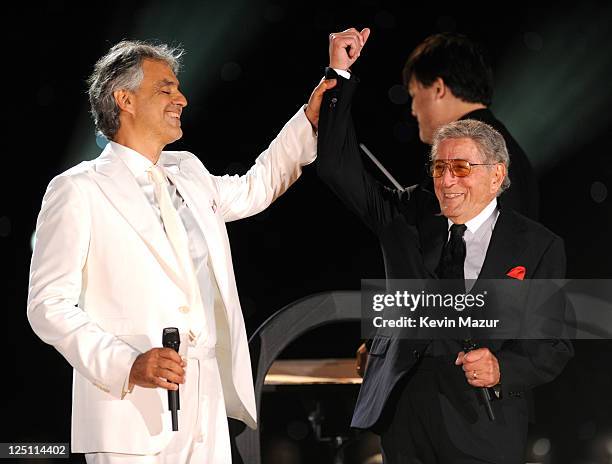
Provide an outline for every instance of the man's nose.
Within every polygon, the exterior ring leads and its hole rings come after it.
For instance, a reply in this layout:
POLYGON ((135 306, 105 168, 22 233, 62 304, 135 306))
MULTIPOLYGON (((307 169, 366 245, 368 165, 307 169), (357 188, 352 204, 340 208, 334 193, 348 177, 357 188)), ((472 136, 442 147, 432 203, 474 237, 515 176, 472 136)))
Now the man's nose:
POLYGON ((175 98, 173 103, 182 107, 186 107, 188 103, 188 102, 186 98, 182 93, 183 92, 178 91, 175 98))
POLYGON ((450 165, 446 165, 441 179, 444 186, 450 186, 455 184, 457 180, 457 178, 453 173, 450 165))

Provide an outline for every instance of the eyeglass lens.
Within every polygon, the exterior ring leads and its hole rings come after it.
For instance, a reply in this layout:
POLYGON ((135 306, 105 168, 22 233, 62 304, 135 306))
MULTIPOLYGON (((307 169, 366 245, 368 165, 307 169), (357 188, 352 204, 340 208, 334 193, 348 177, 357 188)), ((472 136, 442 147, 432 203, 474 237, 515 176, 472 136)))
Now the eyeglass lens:
POLYGON ((441 177, 443 174, 447 166, 451 169, 451 171, 455 176, 460 177, 464 177, 469 175, 470 171, 470 164, 467 160, 454 159, 447 161, 435 161, 432 165, 431 169, 431 173, 433 177, 441 177))

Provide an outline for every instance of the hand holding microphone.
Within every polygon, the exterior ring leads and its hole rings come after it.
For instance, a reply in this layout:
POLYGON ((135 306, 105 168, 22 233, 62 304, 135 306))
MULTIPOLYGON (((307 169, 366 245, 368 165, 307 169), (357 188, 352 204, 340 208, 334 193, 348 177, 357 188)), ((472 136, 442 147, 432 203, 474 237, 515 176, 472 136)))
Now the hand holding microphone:
POLYGON ((470 385, 477 387, 482 401, 486 409, 490 420, 494 422, 495 418, 491 405, 491 398, 488 388, 497 385, 500 380, 500 375, 499 364, 497 359, 488 348, 478 348, 477 344, 470 339, 465 339, 463 345, 464 351, 460 352, 455 363, 457 365, 462 365, 467 380, 470 385))
POLYGON ((177 329, 173 328, 168 328, 163 331, 162 340, 163 348, 154 348, 146 352, 139 355, 132 366, 129 378, 130 388, 135 385, 145 388, 155 388, 160 387, 166 389, 171 393, 176 393, 176 409, 179 409, 178 398, 178 384, 183 384, 185 381, 185 370, 186 364, 181 358, 178 353, 180 342, 177 329))

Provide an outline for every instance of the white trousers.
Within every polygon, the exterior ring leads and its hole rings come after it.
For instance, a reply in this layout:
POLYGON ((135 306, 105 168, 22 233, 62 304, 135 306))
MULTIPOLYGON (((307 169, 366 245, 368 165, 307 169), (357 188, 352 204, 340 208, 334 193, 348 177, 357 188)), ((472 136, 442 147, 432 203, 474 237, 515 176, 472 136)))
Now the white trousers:
POLYGON ((179 390, 180 400, 180 409, 178 413, 179 431, 173 432, 174 436, 167 447, 161 452, 155 455, 137 455, 113 453, 89 453, 85 455, 87 464, 232 464, 228 425, 220 376, 214 350, 201 347, 189 347, 186 354, 187 364, 185 384, 181 385, 179 390))

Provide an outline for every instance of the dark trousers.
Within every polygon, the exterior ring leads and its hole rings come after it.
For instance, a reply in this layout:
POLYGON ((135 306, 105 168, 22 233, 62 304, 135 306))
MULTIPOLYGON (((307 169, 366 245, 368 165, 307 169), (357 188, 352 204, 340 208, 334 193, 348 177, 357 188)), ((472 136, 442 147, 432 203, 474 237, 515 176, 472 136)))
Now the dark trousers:
POLYGON ((453 464, 481 464, 488 462, 471 457, 455 447, 448 435, 440 408, 438 395, 439 391, 432 359, 425 357, 414 370, 398 386, 397 401, 390 405, 389 418, 389 423, 381 435, 381 443, 384 464, 432 464, 436 463, 453 464))

